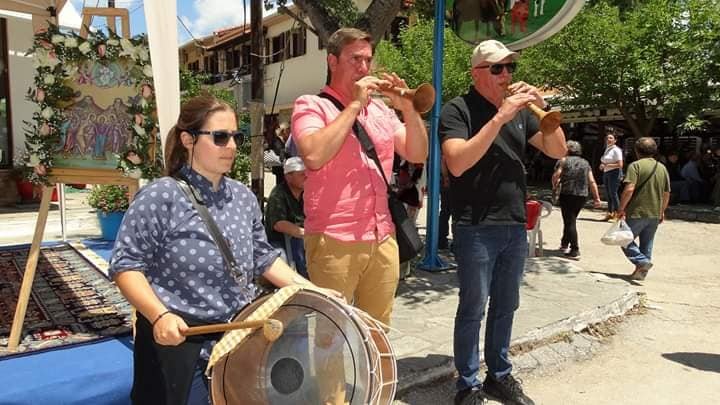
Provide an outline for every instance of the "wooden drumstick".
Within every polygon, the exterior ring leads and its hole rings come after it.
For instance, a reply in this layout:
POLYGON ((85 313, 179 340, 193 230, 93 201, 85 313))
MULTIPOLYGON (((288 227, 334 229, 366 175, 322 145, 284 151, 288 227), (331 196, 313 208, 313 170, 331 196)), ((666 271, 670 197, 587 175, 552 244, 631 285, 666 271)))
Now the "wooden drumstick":
POLYGON ((268 319, 266 320, 247 321, 224 323, 207 325, 192 327, 190 327, 180 334, 184 336, 190 336, 230 331, 231 330, 257 328, 262 327, 264 337, 269 341, 275 341, 283 334, 283 323, 274 319, 268 319))

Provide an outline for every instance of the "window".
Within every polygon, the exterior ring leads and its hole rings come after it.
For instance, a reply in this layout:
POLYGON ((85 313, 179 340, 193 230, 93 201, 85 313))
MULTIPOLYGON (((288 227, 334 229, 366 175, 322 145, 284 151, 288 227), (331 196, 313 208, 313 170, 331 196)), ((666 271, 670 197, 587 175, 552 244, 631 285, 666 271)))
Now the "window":
POLYGON ((234 62, 234 51, 231 49, 229 49, 225 51, 225 69, 226 71, 234 68, 235 67, 234 62))
POLYGON ((306 52, 306 30, 303 26, 303 28, 295 30, 292 33, 291 48, 290 57, 296 57, 304 55, 306 52))
POLYGON ((243 44, 241 49, 242 55, 242 65, 250 65, 251 61, 251 45, 249 44, 243 44))
POLYGON ((270 63, 274 63, 279 62, 285 59, 285 54, 286 50, 285 47, 286 33, 284 32, 279 35, 272 38, 272 45, 271 49, 272 55, 270 63))

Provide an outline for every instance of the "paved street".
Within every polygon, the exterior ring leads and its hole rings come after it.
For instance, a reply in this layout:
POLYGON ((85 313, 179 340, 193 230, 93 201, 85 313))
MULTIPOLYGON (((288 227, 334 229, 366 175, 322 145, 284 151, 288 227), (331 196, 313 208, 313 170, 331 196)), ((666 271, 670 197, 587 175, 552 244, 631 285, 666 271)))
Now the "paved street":
MULTIPOLYGON (((623 322, 598 332, 593 344, 580 356, 559 356, 561 348, 546 349, 561 359, 555 362, 546 362, 529 373, 520 373, 528 393, 540 404, 704 404, 717 403, 720 384, 720 300, 720 225, 677 221, 668 221, 660 226, 655 243, 654 258, 655 266, 644 283, 630 283, 631 288, 647 293, 648 311, 644 314, 626 317, 623 322)), ((576 263, 585 272, 617 280, 618 275, 629 274, 632 269, 619 250, 600 244, 599 238, 610 224, 596 221, 602 214, 585 210, 581 214, 579 224, 582 258, 576 263)), ((441 404, 452 403, 454 380, 444 380, 424 387, 410 390, 399 397, 395 404, 441 404)), ((553 254, 552 248, 558 245, 562 221, 557 210, 542 225, 548 254, 553 254)), ((526 364, 526 356, 521 356, 515 363, 526 364)))
MULTIPOLYGON (((619 276, 629 274, 633 268, 618 249, 602 245, 598 240, 610 224, 598 220, 603 213, 585 210, 581 213, 579 224, 582 257, 578 262, 560 258, 554 248, 558 245, 562 223, 558 209, 543 221, 546 257, 529 260, 513 339, 532 337, 541 332, 552 334, 547 325, 572 332, 541 346, 525 345, 514 359, 519 376, 525 381, 526 390, 540 404, 637 404, 714 403, 720 384, 720 344, 715 337, 720 335, 719 265, 720 225, 670 220, 660 226, 655 247, 655 266, 644 284, 629 282, 619 276), (646 293, 647 311, 581 334, 572 323, 587 324, 588 316, 599 316, 592 309, 625 313, 639 293, 646 293)), ((396 404, 452 404, 452 327, 457 291, 455 271, 433 274, 416 270, 414 276, 401 283, 390 338, 397 355, 400 374, 399 394, 396 404)), ((85 194, 68 194, 68 238, 75 240, 99 235, 94 214, 84 203, 85 194)), ((24 212, 0 215, 3 230, 0 234, 0 244, 31 242, 36 212, 29 206, 24 212)), ((45 240, 59 239, 59 211, 51 210, 45 240)), ((266 189, 272 188, 272 176, 266 176, 266 189)))

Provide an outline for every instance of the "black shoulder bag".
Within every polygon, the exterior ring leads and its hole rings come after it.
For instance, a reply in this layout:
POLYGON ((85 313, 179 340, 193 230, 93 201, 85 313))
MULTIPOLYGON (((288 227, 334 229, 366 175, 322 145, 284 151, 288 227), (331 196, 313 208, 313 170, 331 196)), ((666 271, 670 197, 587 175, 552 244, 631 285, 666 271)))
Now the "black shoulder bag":
MULTIPOLYGON (((391 216, 396 229, 396 240, 398 245, 400 262, 405 262, 415 258, 424 246, 417 229, 413 220, 408 217, 406 209, 403 203, 398 198, 397 194, 390 186, 378 157, 374 146, 367 133, 356 119, 353 125, 353 130, 361 145, 366 155, 374 161, 380 172, 386 184, 388 196, 388 204, 391 216)), ((341 112, 345 108, 339 101, 332 96, 326 93, 320 93, 318 96, 330 100, 341 112)))

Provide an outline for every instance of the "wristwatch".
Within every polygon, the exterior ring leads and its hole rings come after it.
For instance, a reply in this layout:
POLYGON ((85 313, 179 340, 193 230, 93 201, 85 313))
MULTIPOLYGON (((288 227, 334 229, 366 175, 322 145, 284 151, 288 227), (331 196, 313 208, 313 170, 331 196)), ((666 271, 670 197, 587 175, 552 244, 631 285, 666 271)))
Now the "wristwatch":
POLYGON ((545 104, 547 105, 543 108, 542 109, 543 111, 548 112, 552 109, 552 106, 548 103, 545 104))

